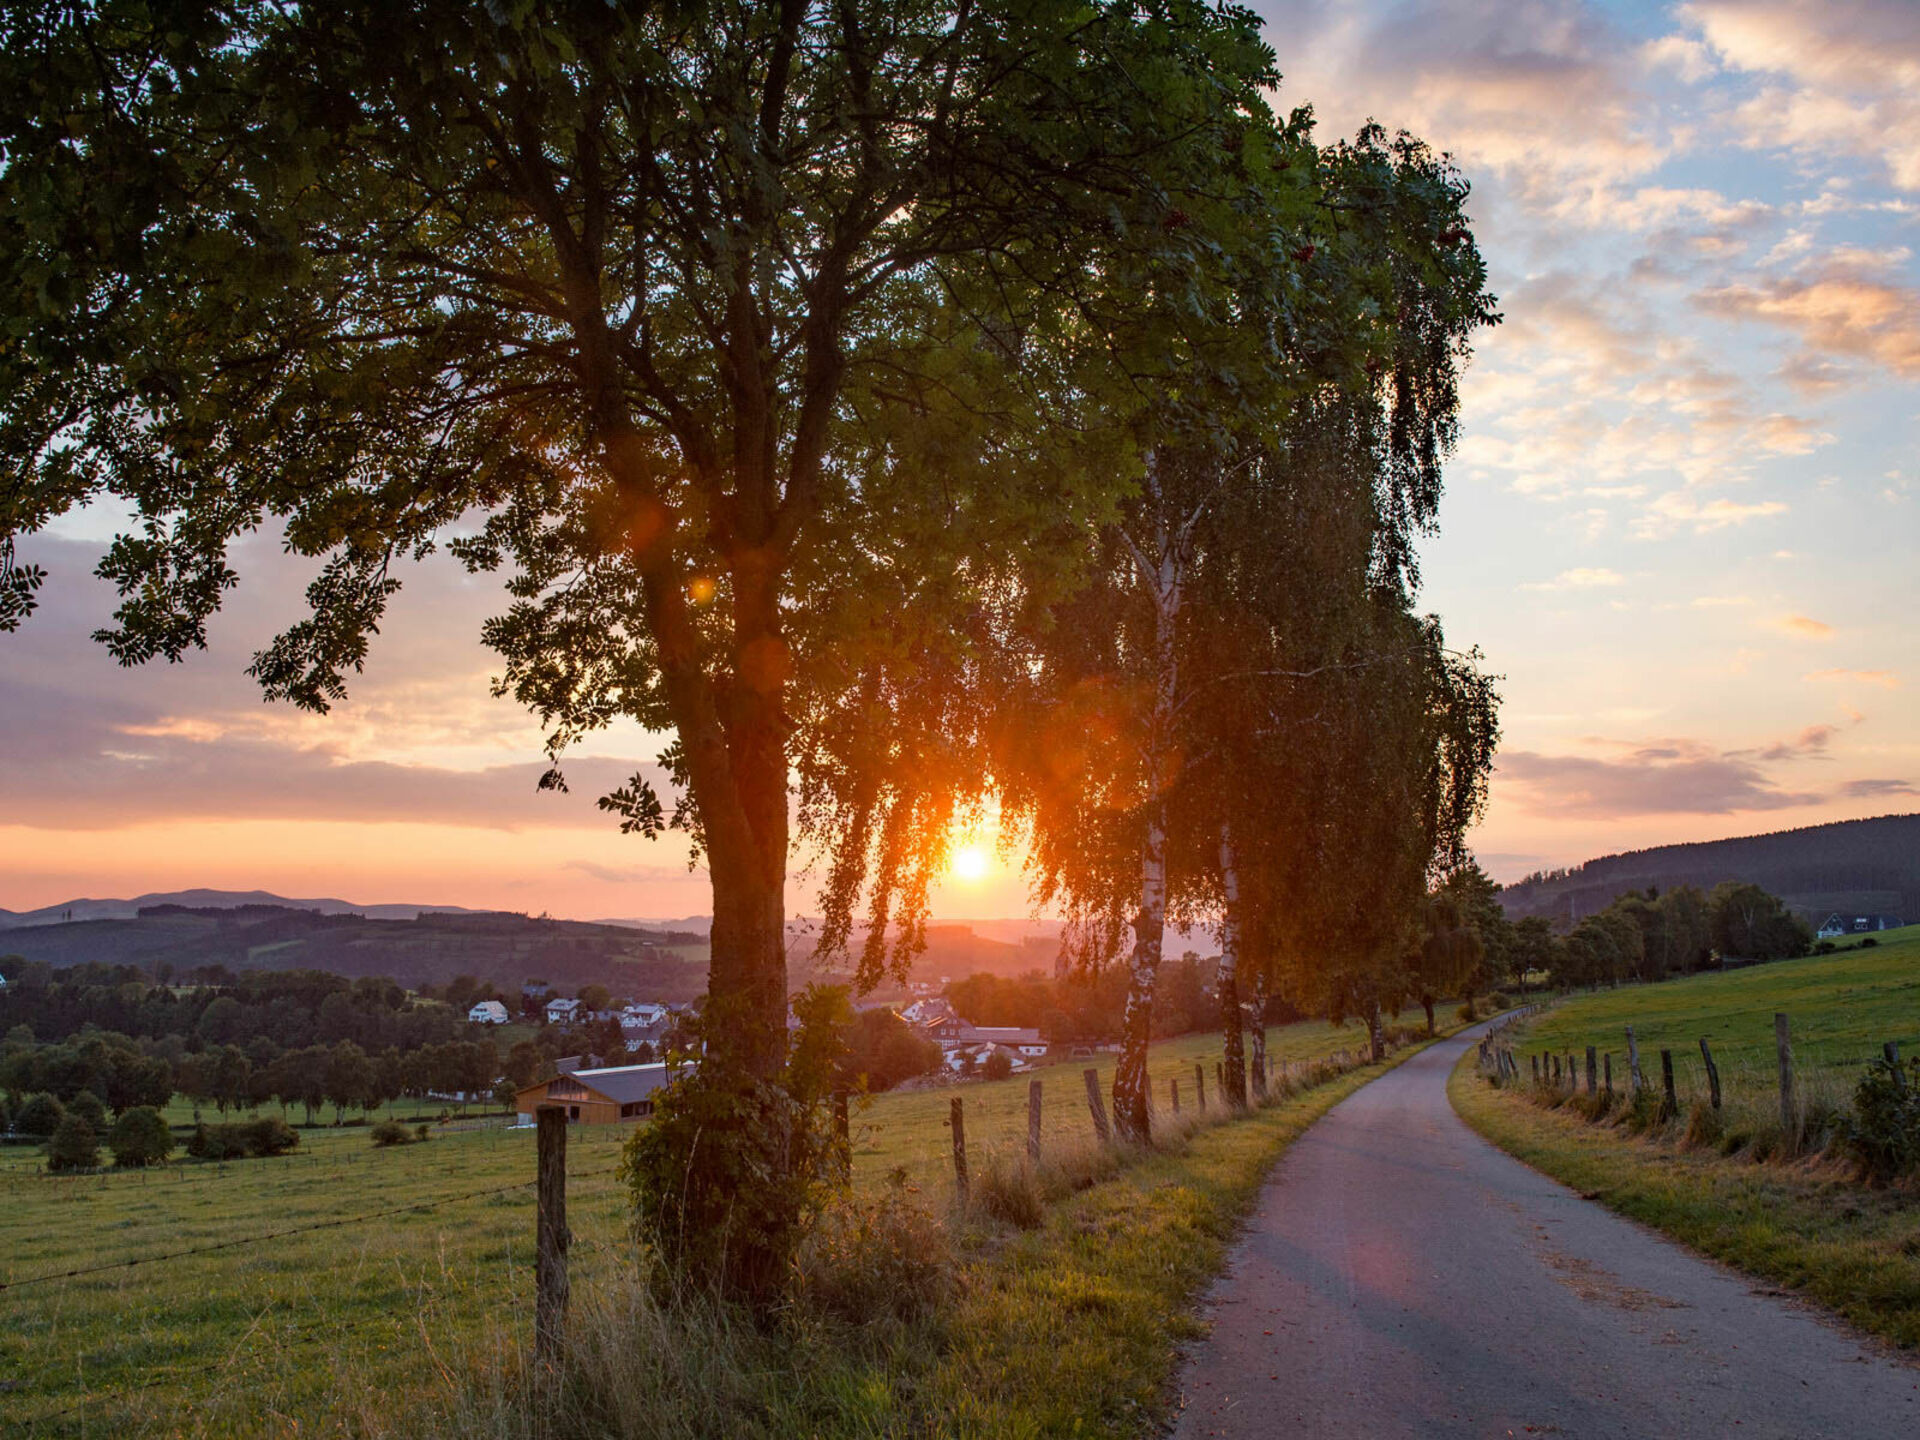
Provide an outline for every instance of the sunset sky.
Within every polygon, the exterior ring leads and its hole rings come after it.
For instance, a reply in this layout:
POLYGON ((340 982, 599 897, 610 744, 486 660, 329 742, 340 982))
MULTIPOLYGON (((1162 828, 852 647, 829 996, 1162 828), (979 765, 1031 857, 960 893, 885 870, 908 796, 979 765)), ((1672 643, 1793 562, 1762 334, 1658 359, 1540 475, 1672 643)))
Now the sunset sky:
MULTIPOLYGON (((1371 116, 1451 150, 1476 186, 1472 212, 1506 321, 1479 346, 1439 536, 1425 547, 1423 604, 1505 678, 1505 739, 1477 851, 1500 878, 1624 848, 1920 809, 1920 629, 1914 619, 1920 522, 1920 8, 1911 0, 1728 0, 1679 6, 1494 0, 1265 4, 1288 105, 1312 102, 1328 140, 1371 116)), ((265 537, 240 552, 243 586, 189 665, 122 672, 86 637, 112 610, 110 587, 88 575, 116 516, 88 513, 20 547, 53 572, 39 616, 0 643, 0 907, 199 885, 605 917, 703 914, 707 889, 674 845, 618 836, 591 802, 659 748, 634 730, 606 734, 570 770, 572 796, 537 795, 538 729, 486 686, 498 667, 477 636, 499 593, 444 559, 414 572, 350 702, 325 718, 264 705, 243 671, 250 653, 298 613, 307 571, 287 570, 265 537)), ((996 861, 950 881, 936 903, 945 916, 1025 913, 1019 880, 996 861)))

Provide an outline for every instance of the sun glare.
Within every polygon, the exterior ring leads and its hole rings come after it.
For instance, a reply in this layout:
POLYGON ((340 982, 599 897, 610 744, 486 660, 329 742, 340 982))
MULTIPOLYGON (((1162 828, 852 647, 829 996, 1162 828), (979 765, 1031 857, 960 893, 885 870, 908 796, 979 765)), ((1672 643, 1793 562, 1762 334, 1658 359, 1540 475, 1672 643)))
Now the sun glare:
POLYGON ((969 882, 984 879, 990 868, 990 857, 980 845, 966 844, 955 850, 950 858, 950 869, 955 878, 969 882))

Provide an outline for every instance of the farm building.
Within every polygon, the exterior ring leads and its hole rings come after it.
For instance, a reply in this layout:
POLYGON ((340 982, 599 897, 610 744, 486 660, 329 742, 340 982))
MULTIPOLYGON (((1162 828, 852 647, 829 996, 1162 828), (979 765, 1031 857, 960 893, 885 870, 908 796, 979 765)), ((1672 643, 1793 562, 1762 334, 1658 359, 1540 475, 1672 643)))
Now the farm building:
POLYGON ((1817 932, 1818 939, 1830 939, 1852 934, 1857 934, 1902 928, 1903 922, 1899 917, 1881 914, 1861 915, 1835 912, 1829 915, 1817 932))
POLYGON ((497 1000, 485 1000, 475 1004, 470 1008, 468 1016, 470 1022, 487 1024, 502 1025, 508 1023, 508 1014, 504 1004, 497 1000))
POLYGON ((516 1106, 521 1123, 530 1125, 538 1108, 550 1104, 565 1106, 570 1123, 607 1123, 644 1118, 652 1113, 652 1096, 672 1080, 666 1063, 651 1064, 584 1070, 561 1074, 518 1091, 516 1106))
POLYGON ((549 1000, 545 1007, 546 1021, 553 1024, 569 1024, 575 1022, 581 1007, 578 999, 561 997, 549 1000))

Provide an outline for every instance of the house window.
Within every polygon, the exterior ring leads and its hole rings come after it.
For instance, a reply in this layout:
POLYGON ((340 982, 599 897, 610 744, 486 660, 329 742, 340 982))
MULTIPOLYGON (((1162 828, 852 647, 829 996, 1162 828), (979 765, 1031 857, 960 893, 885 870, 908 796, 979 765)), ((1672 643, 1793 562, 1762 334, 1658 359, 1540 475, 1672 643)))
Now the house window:
POLYGON ((569 1106, 569 1119, 576 1122, 580 1117, 580 1107, 576 1105, 569 1106))

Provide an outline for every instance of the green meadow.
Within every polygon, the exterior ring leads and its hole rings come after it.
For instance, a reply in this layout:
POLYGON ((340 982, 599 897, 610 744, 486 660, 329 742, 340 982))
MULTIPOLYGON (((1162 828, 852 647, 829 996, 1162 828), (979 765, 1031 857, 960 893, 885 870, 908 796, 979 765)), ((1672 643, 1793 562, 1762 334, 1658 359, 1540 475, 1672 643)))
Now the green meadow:
MULTIPOLYGON (((531 1323, 533 1146, 530 1131, 446 1128, 422 1144, 377 1150, 364 1126, 303 1130, 299 1153, 281 1158, 69 1177, 43 1175, 37 1148, 0 1148, 0 1406, 9 1426, 29 1435, 355 1433, 370 1405, 389 1416, 458 1371, 485 1337, 531 1323), (142 1263, 65 1278, 38 1278, 130 1260, 142 1263)), ((853 1117, 856 1186, 874 1189, 897 1167, 939 1208, 952 1197, 949 1100, 963 1096, 975 1169, 1025 1148, 1028 1079, 1043 1080, 1045 1144, 1084 1147, 1091 1132, 1081 1071, 1094 1067, 1107 1091, 1114 1057, 1104 1054, 1000 1081, 875 1097, 853 1117)), ((584 1288, 626 1255, 627 1202, 614 1177, 626 1127, 576 1127, 569 1136, 569 1223, 576 1236, 574 1282, 584 1288)), ((1180 1077, 1184 1108, 1194 1108, 1193 1064, 1205 1065, 1211 1103, 1218 1036, 1196 1034, 1154 1048, 1156 1105, 1168 1108, 1168 1080, 1180 1077)), ((1362 1033, 1314 1022, 1269 1031, 1274 1068, 1362 1047, 1362 1033)))

